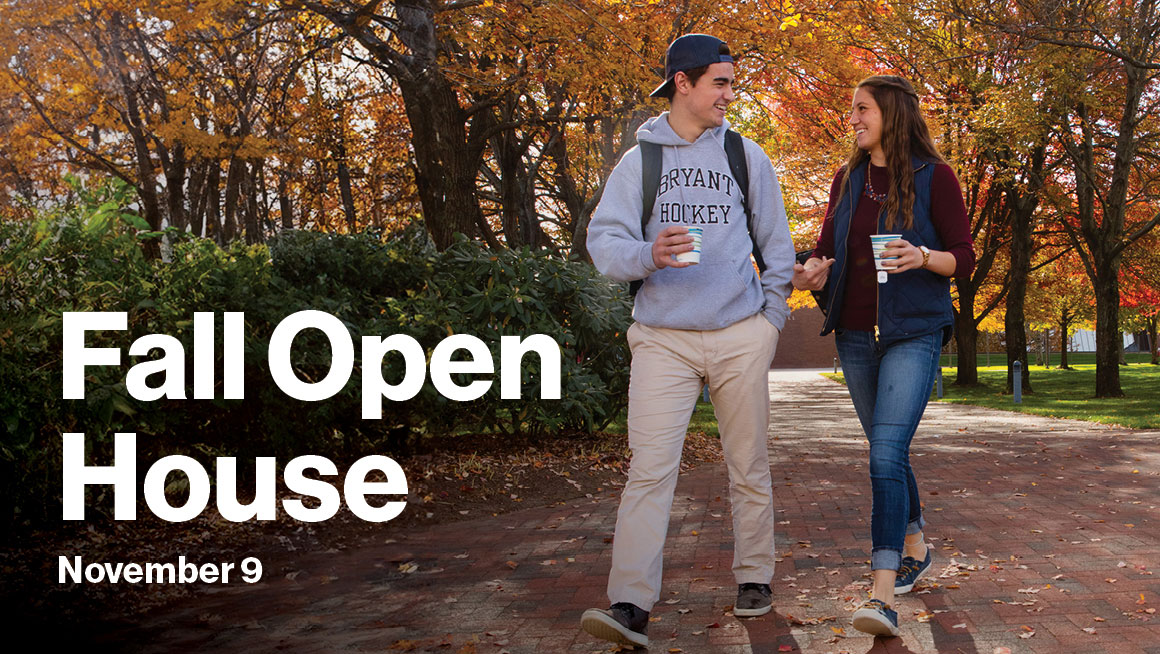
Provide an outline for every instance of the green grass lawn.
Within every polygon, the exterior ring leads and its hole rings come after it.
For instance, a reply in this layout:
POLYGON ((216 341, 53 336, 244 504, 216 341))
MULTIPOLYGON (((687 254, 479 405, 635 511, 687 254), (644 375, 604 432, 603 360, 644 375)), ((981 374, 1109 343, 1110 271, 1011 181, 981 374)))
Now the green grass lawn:
MULTIPOLYGON (((1125 359, 1132 365, 1120 366, 1120 381, 1125 398, 1094 399, 1095 379, 1094 354, 1069 354, 1070 371, 1033 365, 1030 369, 1032 394, 1023 393, 1022 404, 1014 405, 1012 396, 1003 394, 1006 383, 1006 367, 1003 355, 992 355, 992 363, 1001 364, 984 368, 985 358, 980 355, 979 387, 961 388, 953 384, 958 371, 953 367, 943 366, 944 402, 973 405, 1045 416, 1078 419, 1141 429, 1160 429, 1160 366, 1148 365, 1148 354, 1128 354, 1125 359)), ((826 374, 830 378, 842 382, 842 375, 826 374)), ((1052 360, 1054 366, 1058 361, 1057 353, 1052 360)))
MULTIPOLYGON (((719 438, 718 425, 712 404, 703 401, 699 398, 695 407, 689 424, 688 431, 693 432, 702 431, 712 438, 719 438)), ((609 424, 605 431, 612 433, 627 433, 626 420, 626 412, 622 412, 620 416, 609 424)))

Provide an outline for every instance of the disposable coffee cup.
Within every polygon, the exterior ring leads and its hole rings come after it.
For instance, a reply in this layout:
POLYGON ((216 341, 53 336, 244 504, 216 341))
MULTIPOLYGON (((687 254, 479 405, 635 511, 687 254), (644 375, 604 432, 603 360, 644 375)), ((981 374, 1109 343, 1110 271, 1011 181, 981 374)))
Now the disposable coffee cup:
POLYGON ((870 236, 872 247, 875 266, 876 270, 889 270, 893 266, 888 266, 884 265, 885 262, 897 259, 897 257, 882 257, 888 243, 895 240, 901 239, 902 234, 879 234, 870 236))
POLYGON ((680 253, 674 257, 679 262, 687 262, 695 264, 699 263, 701 258, 701 252, 703 228, 699 227, 688 227, 688 235, 693 237, 693 250, 680 253))

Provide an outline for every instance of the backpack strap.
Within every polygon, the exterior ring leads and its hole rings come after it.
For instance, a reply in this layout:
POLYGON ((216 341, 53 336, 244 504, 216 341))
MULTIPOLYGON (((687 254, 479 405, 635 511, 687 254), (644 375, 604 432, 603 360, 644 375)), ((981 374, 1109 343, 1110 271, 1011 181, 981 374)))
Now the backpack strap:
MULTIPOLYGON (((662 160, 661 144, 642 141, 637 144, 640 149, 642 162, 641 167, 642 172, 641 176, 643 205, 641 217, 641 231, 643 240, 649 219, 651 218, 660 184, 662 160)), ((643 283, 643 279, 630 282, 630 296, 634 298, 643 283)))
POLYGON ((726 131, 724 147, 732 174, 740 189, 747 227, 752 243, 752 253, 760 274, 765 271, 766 267, 762 254, 753 235, 753 219, 748 198, 749 188, 749 179, 747 161, 745 156, 743 139, 739 133, 731 129, 726 131))
MULTIPOLYGON (((744 151, 744 144, 740 134, 732 129, 726 131, 724 147, 731 173, 739 188, 748 231, 752 242, 752 253, 760 274, 766 269, 764 260, 753 234, 753 220, 748 199, 749 183, 748 167, 744 151)), ((658 143, 638 142, 642 158, 641 171, 642 195, 643 203, 641 219, 641 232, 643 238, 654 208, 661 177, 662 151, 658 143)), ((630 296, 635 297, 645 280, 636 280, 631 282, 629 288, 630 296)))

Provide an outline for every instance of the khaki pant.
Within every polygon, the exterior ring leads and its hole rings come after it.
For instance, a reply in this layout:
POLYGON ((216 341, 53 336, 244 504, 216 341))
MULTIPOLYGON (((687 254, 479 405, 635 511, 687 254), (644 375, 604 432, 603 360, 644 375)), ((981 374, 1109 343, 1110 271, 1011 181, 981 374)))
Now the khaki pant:
POLYGON ((774 522, 767 442, 769 419, 768 373, 780 332, 759 313, 720 330, 702 331, 655 328, 634 322, 627 335, 632 355, 627 426, 632 453, 631 466, 618 511, 608 592, 611 603, 630 602, 648 611, 660 597, 663 549, 684 441, 692 411, 704 381, 709 384, 729 476, 735 543, 733 570, 737 583, 771 583, 774 566, 774 522))

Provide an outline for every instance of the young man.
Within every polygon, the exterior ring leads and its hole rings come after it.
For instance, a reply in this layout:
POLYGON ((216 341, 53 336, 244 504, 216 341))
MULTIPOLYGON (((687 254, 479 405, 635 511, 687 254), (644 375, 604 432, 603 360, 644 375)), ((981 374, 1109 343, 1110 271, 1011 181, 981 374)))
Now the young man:
POLYGON ((649 120, 637 131, 638 143, 660 144, 660 179, 653 209, 642 232, 644 206, 641 146, 630 149, 613 171, 589 228, 587 246, 598 270, 616 281, 644 280, 635 297, 634 322, 627 335, 632 355, 628 416, 631 467, 618 512, 608 590, 611 608, 585 611, 581 628, 595 636, 628 645, 647 645, 648 614, 660 596, 663 548, 685 434, 693 407, 704 383, 709 383, 729 475, 735 540, 733 571, 739 587, 734 612, 738 616, 759 616, 771 611, 770 583, 774 566, 774 525, 767 439, 769 418, 768 371, 785 318, 795 257, 780 190, 771 162, 756 143, 741 139, 749 180, 747 189, 739 188, 726 153, 726 108, 734 99, 732 58, 724 42, 704 34, 680 36, 667 48, 666 81, 651 94, 671 100, 671 110, 649 120), (702 228, 700 263, 678 262, 676 255, 694 249, 688 227, 702 228), (757 246, 767 267, 759 277, 749 257, 757 246), (751 213, 752 235, 747 222, 746 203, 751 213))

